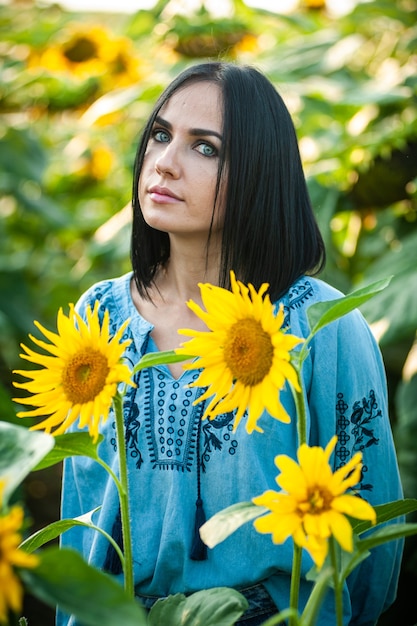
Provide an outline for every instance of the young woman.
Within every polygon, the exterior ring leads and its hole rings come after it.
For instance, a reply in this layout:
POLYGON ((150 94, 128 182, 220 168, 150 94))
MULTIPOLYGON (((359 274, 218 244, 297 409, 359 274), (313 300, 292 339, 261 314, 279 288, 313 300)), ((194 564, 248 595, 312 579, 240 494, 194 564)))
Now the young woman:
MULTIPOLYGON (((324 248, 309 199, 292 121, 283 101, 267 78, 256 69, 221 62, 192 66, 177 77, 158 100, 143 133, 135 163, 133 189, 132 273, 96 284, 81 298, 77 308, 82 314, 99 299, 101 311, 109 310, 114 331, 130 317, 129 336, 133 340, 125 355, 133 365, 143 353, 177 348, 184 339, 177 332, 179 328, 207 329, 185 303, 189 300, 202 304, 198 282, 229 287, 230 269, 245 284, 269 283, 270 300, 283 306, 291 333, 302 338, 308 334, 306 311, 311 304, 342 295, 314 276, 324 266, 324 248)), ((158 597, 221 586, 237 588, 248 598, 249 608, 238 624, 256 626, 288 605, 292 552, 290 542, 274 546, 269 536, 258 534, 249 523, 214 549, 206 551, 194 541, 196 502, 203 502, 207 518, 233 503, 246 501, 275 486, 276 468, 273 461, 276 454, 296 455, 297 440, 295 419, 288 425, 264 415, 259 420, 264 432, 248 434, 242 425, 234 433, 232 412, 201 422, 205 403, 192 404, 201 391, 187 386, 199 375, 179 364, 143 369, 125 401, 126 448, 128 454, 136 593, 148 609, 158 597)), ((359 448, 363 451, 363 473, 358 492, 373 505, 402 497, 388 414, 384 369, 378 348, 361 314, 357 310, 320 331, 315 338, 303 370, 303 383, 308 400, 308 444, 325 447, 335 434, 339 435, 334 457, 335 468, 344 464, 359 448)), ((368 626, 394 601, 402 546, 393 542, 375 550, 352 574, 345 589, 345 624, 368 626)), ((62 517, 74 517, 101 506, 97 523, 117 538, 120 533, 120 517, 116 490, 104 471, 91 460, 76 456, 64 464, 62 517)), ((114 551, 100 534, 74 529, 64 535, 61 543, 75 547, 95 566, 120 575, 120 565, 114 551)), ((100 455, 117 471, 114 426, 111 417, 104 427, 100 455)), ((330 592, 320 613, 319 626, 335 626, 334 603, 330 592)), ((283 390, 281 400, 294 419, 295 411, 290 392, 283 390)), ((307 600, 312 584, 302 578, 300 606, 307 600)), ((58 625, 74 626, 74 620, 59 613, 58 625)), ((305 555, 302 570, 304 576, 313 563, 305 555)))

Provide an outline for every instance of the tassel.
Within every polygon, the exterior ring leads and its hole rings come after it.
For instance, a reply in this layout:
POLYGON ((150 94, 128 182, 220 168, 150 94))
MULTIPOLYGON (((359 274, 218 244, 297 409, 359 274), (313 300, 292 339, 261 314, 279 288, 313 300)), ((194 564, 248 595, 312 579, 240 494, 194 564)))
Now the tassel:
POLYGON ((191 549, 190 557, 192 560, 201 561, 207 559, 207 546, 203 542, 200 536, 199 530, 201 526, 206 522, 206 518, 203 506, 203 500, 199 497, 196 501, 196 508, 194 530, 193 539, 191 549))
MULTIPOLYGON (((103 570, 111 574, 117 575, 122 573, 122 565, 119 556, 114 548, 112 544, 109 544, 106 555, 105 561, 103 566, 103 570)), ((123 550, 123 542, 121 518, 121 513, 119 507, 115 520, 113 524, 111 535, 119 547, 123 550)))

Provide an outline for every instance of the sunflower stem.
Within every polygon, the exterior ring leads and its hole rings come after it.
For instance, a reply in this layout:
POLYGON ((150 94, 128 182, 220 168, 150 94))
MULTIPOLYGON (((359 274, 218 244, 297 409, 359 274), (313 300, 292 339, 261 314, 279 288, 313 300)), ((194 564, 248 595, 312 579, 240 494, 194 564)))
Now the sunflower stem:
POLYGON ((132 597, 134 597, 133 563, 130 521, 127 468, 127 460, 125 444, 125 434, 123 414, 123 403, 121 395, 117 392, 113 399, 116 421, 117 446, 119 459, 120 480, 117 484, 120 503, 122 532, 123 540, 124 562, 124 584, 126 592, 132 597))
POLYGON ((339 570, 337 553, 335 540, 332 535, 329 539, 329 548, 331 561, 333 569, 333 579, 335 600, 336 622, 336 626, 343 626, 343 606, 342 587, 341 582, 338 575, 339 570))
MULTIPOLYGON (((298 613, 298 608, 299 592, 301 571, 301 567, 302 549, 298 545, 294 543, 293 552, 293 558, 291 578, 290 595, 290 608, 298 613)), ((296 626, 298 619, 297 621, 292 615, 289 619, 289 626, 296 626)))
POLYGON ((116 474, 115 474, 110 466, 98 456, 96 458, 97 463, 99 463, 109 474, 113 480, 119 492, 123 487, 121 482, 116 474))
POLYGON ((299 371, 299 377, 300 391, 298 391, 291 385, 290 385, 295 403, 296 407, 297 423, 298 447, 300 447, 303 443, 307 443, 307 415, 305 399, 301 378, 301 371, 299 371))

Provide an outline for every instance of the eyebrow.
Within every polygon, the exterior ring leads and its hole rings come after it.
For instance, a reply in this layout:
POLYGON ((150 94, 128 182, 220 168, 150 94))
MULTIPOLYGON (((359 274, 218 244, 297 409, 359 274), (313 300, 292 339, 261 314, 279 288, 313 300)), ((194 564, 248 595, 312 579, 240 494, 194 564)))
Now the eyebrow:
MULTIPOLYGON (((218 138, 221 142, 223 139, 222 135, 217 132, 213 130, 200 128, 192 128, 188 131, 191 136, 214 136, 218 138)), ((159 116, 155 117, 155 123, 159 124, 163 126, 169 130, 172 130, 172 124, 168 121, 159 116)))

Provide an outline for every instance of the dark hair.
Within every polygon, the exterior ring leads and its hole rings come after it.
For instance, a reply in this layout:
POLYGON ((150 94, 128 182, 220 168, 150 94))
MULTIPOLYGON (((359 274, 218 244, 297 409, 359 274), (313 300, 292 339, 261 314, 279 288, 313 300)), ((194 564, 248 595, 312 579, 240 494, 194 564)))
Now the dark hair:
POLYGON ((143 219, 138 196, 138 184, 147 144, 158 112, 176 91, 193 83, 207 81, 219 84, 223 97, 223 141, 217 184, 219 188, 222 171, 227 167, 226 205, 222 237, 222 246, 219 285, 230 287, 230 269, 245 283, 251 283, 258 289, 263 282, 269 283, 269 294, 273 301, 285 292, 294 281, 304 274, 318 273, 325 264, 324 244, 316 222, 309 197, 300 157, 297 138, 291 117, 281 97, 267 78, 255 68, 228 63, 213 62, 191 66, 180 74, 160 96, 144 129, 135 160, 133 187, 133 220, 131 256, 135 280, 140 294, 146 296, 158 268, 164 265, 169 257, 170 251, 168 234, 149 227, 143 219))

